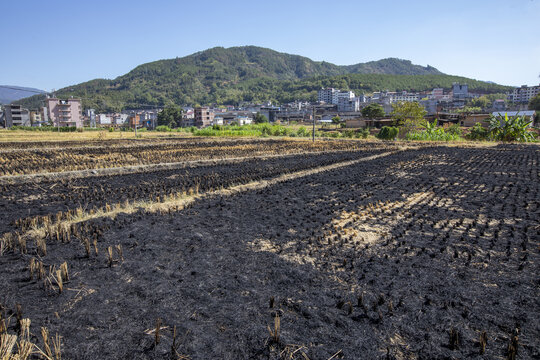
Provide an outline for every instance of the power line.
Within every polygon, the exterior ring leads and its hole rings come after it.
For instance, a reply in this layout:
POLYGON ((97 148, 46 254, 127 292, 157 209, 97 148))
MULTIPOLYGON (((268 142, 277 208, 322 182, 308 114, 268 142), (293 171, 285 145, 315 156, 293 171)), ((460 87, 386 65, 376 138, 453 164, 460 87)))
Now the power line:
POLYGON ((4 88, 14 90, 26 92, 32 92, 38 94, 45 94, 48 92, 42 91, 33 90, 29 89, 13 87, 2 85, 0 85, 0 88, 4 88))

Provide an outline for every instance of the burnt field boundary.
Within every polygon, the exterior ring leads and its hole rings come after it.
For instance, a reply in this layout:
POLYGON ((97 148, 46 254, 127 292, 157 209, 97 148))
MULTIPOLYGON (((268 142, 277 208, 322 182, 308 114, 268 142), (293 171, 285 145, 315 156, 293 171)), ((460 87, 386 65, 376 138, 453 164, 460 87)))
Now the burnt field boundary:
MULTIPOLYGON (((166 170, 173 170, 189 168, 195 168, 201 166, 209 166, 221 164, 228 164, 233 165, 248 160, 258 159, 261 160, 281 158, 286 159, 301 155, 320 155, 334 153, 340 153, 353 152, 361 153, 366 151, 366 149, 354 150, 310 151, 287 153, 289 154, 260 155, 241 157, 235 157, 219 159, 208 159, 154 164, 136 165, 132 165, 110 168, 95 169, 68 171, 49 173, 41 173, 33 174, 0 176, 0 186, 5 185, 9 185, 31 183, 37 183, 51 181, 57 181, 81 178, 134 174, 166 170)), ((396 148, 402 150, 418 148, 413 146, 401 146, 396 148)))
MULTIPOLYGON (((38 216, 15 220, 17 236, 27 237, 29 241, 48 237, 52 240, 55 235, 58 241, 65 233, 69 233, 71 226, 80 222, 105 217, 113 217, 120 213, 134 213, 138 211, 159 212, 166 212, 177 211, 187 205, 204 198, 216 196, 231 195, 244 191, 259 189, 282 182, 344 167, 388 156, 406 150, 402 149, 387 152, 383 152, 353 160, 337 161, 328 165, 312 167, 293 172, 289 172, 285 170, 277 171, 281 174, 271 178, 264 178, 251 181, 247 180, 234 182, 228 187, 221 187, 218 191, 211 188, 202 190, 199 183, 196 187, 184 188, 180 191, 158 196, 153 199, 147 199, 141 198, 137 200, 119 202, 107 204, 102 208, 93 208, 89 212, 79 208, 62 212, 46 217, 38 216)), ((4 235, 4 239, 14 237, 9 232, 4 235)))
POLYGON ((256 156, 284 155, 293 153, 334 151, 339 150, 368 150, 374 148, 382 148, 395 146, 388 143, 378 142, 350 141, 324 141, 312 142, 305 140, 266 139, 262 140, 246 139, 234 139, 236 140, 206 141, 200 141, 188 140, 175 142, 167 141, 154 141, 140 144, 136 143, 117 144, 105 142, 100 146, 81 146, 74 148, 50 148, 46 150, 18 151, 10 151, 2 153, 0 157, 0 176, 12 176, 63 172, 94 169, 115 168, 141 165, 171 163, 212 159, 217 160, 231 158, 248 158, 256 156))

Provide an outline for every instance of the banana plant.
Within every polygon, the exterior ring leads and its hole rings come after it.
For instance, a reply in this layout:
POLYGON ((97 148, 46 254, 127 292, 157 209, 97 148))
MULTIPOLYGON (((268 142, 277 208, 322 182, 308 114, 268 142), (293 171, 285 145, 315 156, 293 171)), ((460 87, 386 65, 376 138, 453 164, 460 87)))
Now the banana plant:
POLYGON ((493 116, 488 119, 489 128, 489 132, 492 139, 502 141, 516 141, 525 142, 534 141, 535 137, 532 133, 528 131, 532 121, 528 121, 522 116, 517 115, 509 118, 506 112, 502 124, 499 118, 493 116))
POLYGON ((429 135, 431 135, 435 133, 437 128, 437 119, 435 119, 432 123, 428 121, 425 121, 421 126, 425 128, 425 132, 429 135))

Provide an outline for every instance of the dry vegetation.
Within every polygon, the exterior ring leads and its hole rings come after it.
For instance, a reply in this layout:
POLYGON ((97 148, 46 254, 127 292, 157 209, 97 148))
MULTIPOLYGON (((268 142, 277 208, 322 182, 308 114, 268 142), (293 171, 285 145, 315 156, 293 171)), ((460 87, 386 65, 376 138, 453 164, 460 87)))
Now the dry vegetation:
POLYGON ((261 140, 236 140, 220 139, 216 140, 186 139, 179 138, 162 140, 158 139, 91 142, 63 142, 52 145, 48 143, 0 143, 0 176, 71 171, 89 169, 98 169, 138 165, 181 162, 190 160, 213 159, 277 155, 308 152, 327 151, 353 150, 366 148, 366 143, 354 141, 320 141, 315 143, 305 140, 296 141, 275 139, 261 140))
POLYGON ((274 140, 164 140, 110 141, 106 146, 88 143, 51 145, 49 150, 37 150, 43 144, 2 144, 2 173, 16 176, 0 176, 0 206, 4 220, 0 225, 0 311, 0 359, 121 358, 154 359, 260 358, 269 359, 458 359, 531 359, 540 357, 540 335, 537 273, 540 255, 540 211, 539 152, 536 147, 505 145, 490 148, 437 146, 400 148, 380 142, 317 142, 274 140), (106 167, 157 163, 161 161, 182 163, 169 168, 143 167, 135 171, 67 177, 21 177, 14 174, 106 167), (219 161, 186 164, 185 160, 219 159, 219 161), (41 332, 30 331, 30 320, 41 332))

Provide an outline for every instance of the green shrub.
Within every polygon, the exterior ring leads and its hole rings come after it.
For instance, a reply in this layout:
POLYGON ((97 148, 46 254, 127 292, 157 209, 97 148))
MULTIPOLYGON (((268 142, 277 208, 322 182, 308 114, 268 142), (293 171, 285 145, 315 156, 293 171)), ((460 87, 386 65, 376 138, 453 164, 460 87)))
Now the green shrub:
POLYGON ((296 135, 300 137, 305 137, 309 135, 309 130, 308 132, 306 128, 302 126, 303 127, 301 127, 297 130, 296 135))
POLYGON ((110 132, 114 132, 116 130, 112 127, 109 127, 108 131, 110 132))
POLYGON ((473 140, 487 140, 489 135, 489 134, 488 130, 483 127, 480 123, 476 123, 473 127, 470 132, 467 136, 468 139, 473 140))
POLYGON ((462 131, 461 127, 457 124, 453 124, 445 130, 448 133, 454 135, 460 136, 462 135, 462 131))
POLYGON ((169 126, 165 125, 160 125, 155 128, 155 131, 162 132, 171 132, 172 130, 169 126))
POLYGON ((337 132, 328 132, 326 133, 328 137, 333 138, 337 138, 341 137, 341 133, 337 132))
POLYGON ((463 139, 459 136, 445 132, 442 128, 439 128, 434 131, 430 132, 426 130, 422 131, 410 131, 406 134, 405 138, 408 140, 419 141, 459 141, 463 139))
POLYGON ((370 132, 368 128, 364 128, 366 129, 362 129, 356 132, 355 136, 356 138, 360 138, 367 139, 370 134, 370 132))
POLYGON ((342 136, 347 138, 351 138, 355 137, 356 133, 356 131, 352 130, 346 130, 342 132, 342 136))
MULTIPOLYGON (((425 130, 420 131, 416 130, 412 130, 407 132, 405 136, 406 140, 423 141, 458 141, 462 139, 456 130, 454 129, 451 131, 446 131, 442 128, 437 126, 437 118, 433 122, 425 121, 421 125, 425 130)), ((459 132, 461 131, 458 126, 459 132)))
POLYGON ((387 126, 383 126, 377 135, 377 138, 384 140, 395 140, 400 130, 396 127, 387 126))

